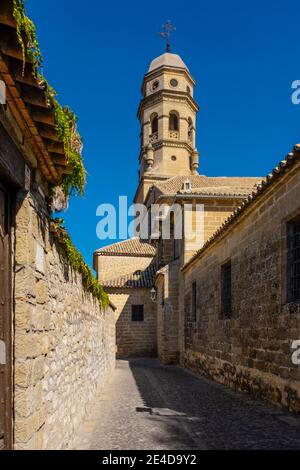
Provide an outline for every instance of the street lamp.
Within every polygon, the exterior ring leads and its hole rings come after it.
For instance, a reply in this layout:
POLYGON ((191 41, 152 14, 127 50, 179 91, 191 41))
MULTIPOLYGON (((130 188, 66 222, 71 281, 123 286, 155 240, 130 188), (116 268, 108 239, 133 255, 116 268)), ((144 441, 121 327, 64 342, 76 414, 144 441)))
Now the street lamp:
POLYGON ((150 291, 150 297, 153 303, 154 302, 156 301, 156 288, 153 286, 150 291))

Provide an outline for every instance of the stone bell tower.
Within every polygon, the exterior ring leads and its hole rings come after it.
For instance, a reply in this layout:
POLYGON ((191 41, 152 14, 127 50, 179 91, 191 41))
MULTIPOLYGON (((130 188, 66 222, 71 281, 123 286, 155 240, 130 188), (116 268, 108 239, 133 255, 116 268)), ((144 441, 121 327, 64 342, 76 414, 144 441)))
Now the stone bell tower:
POLYGON ((141 143, 139 159, 139 184, 135 199, 136 202, 143 202, 150 186, 158 181, 165 180, 173 176, 197 174, 199 157, 195 144, 196 136, 196 116, 199 108, 193 97, 195 83, 187 67, 178 55, 166 52, 151 62, 148 72, 145 74, 142 86, 142 93, 143 97, 139 105, 138 116, 141 126, 141 143))

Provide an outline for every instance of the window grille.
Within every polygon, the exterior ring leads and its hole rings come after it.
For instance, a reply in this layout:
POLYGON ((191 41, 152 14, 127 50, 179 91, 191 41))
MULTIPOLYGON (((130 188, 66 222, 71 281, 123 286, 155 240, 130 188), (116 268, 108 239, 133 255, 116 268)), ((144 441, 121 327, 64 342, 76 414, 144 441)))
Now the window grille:
POLYGON ((223 316, 226 317, 230 317, 231 315, 232 304, 231 281, 231 262, 228 262, 221 267, 221 311, 223 316))
POLYGON ((300 218, 299 218, 287 224, 288 245, 287 274, 287 296, 288 302, 300 302, 300 218))

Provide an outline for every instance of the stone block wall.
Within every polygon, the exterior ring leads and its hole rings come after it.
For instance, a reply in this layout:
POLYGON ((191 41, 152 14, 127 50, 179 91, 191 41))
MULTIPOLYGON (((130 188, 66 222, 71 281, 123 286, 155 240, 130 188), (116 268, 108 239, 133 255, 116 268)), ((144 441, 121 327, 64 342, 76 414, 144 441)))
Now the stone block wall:
POLYGON ((116 308, 115 314, 116 320, 116 333, 117 357, 147 357, 156 356, 157 352, 156 323, 156 303, 152 302, 150 298, 150 288, 108 288, 106 289, 112 302, 116 308), (132 321, 132 305, 144 305, 144 322, 139 322, 132 321))
POLYGON ((157 295, 157 333, 158 355, 160 361, 164 364, 175 364, 179 362, 179 333, 178 329, 179 309, 179 276, 180 264, 179 260, 175 260, 160 270, 156 281, 157 295))
POLYGON ((273 185, 264 196, 257 200, 238 222, 231 226, 227 232, 213 244, 209 245, 195 262, 184 271, 181 289, 183 300, 181 310, 182 324, 185 330, 180 333, 184 340, 182 346, 181 361, 186 367, 226 385, 251 394, 255 397, 271 401, 293 411, 300 412, 300 366, 292 363, 292 341, 300 339, 300 303, 288 304, 286 300, 286 252, 287 240, 286 223, 300 213, 300 169, 299 164, 283 178, 273 185), (230 319, 221 315, 221 266, 230 259, 232 268, 232 310, 230 319), (196 322, 191 319, 191 291, 193 282, 196 282, 197 299, 196 322))
POLYGON ((99 281, 104 283, 114 278, 119 277, 125 275, 132 274, 139 270, 144 271, 153 261, 153 257, 141 256, 121 256, 99 255, 95 255, 94 262, 94 269, 96 270, 99 281))
POLYGON ((81 276, 72 270, 62 253, 58 243, 49 231, 43 198, 37 191, 34 195, 19 193, 17 201, 15 240, 15 263, 14 298, 15 302, 14 323, 15 334, 14 343, 14 381, 15 385, 14 400, 14 448, 19 449, 65 449, 70 446, 75 433, 84 419, 88 406, 95 394, 97 388, 104 384, 113 368, 115 361, 115 319, 113 310, 102 311, 97 300, 83 288, 81 276))

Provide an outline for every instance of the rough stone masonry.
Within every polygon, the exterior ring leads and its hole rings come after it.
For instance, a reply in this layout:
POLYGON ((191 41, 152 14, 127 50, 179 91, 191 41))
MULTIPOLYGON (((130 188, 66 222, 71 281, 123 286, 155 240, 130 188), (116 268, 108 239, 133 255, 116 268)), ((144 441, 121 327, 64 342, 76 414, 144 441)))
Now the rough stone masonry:
POLYGON ((15 275, 15 369, 14 373, 15 389, 15 412, 14 431, 15 449, 66 449, 71 443, 76 430, 85 417, 87 407, 94 395, 97 388, 105 382, 115 363, 115 318, 112 310, 102 311, 97 300, 82 287, 81 275, 72 271, 67 261, 63 256, 57 242, 49 230, 49 224, 40 194, 31 195, 20 192, 17 201, 15 257, 16 262, 15 275))

